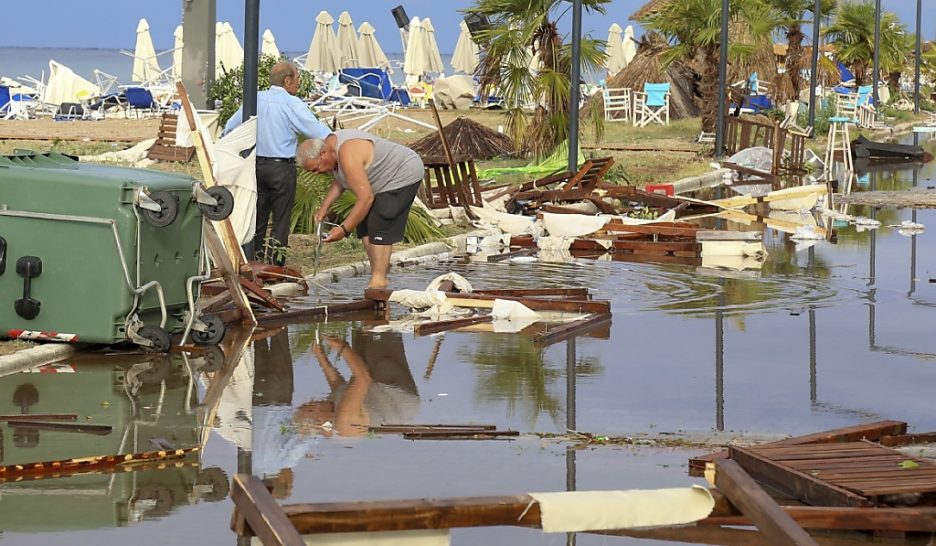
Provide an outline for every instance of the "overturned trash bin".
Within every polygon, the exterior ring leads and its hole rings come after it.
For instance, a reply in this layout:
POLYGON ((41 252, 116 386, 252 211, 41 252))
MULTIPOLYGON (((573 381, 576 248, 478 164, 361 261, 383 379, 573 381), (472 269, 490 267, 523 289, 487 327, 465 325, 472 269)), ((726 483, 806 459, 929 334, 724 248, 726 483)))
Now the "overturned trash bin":
POLYGON ((195 342, 216 343, 223 335, 223 324, 213 319, 199 320, 195 305, 201 280, 207 279, 207 258, 203 245, 203 218, 219 220, 227 217, 234 205, 229 191, 216 186, 205 191, 194 178, 169 173, 83 163, 62 154, 18 151, 15 155, 0 157, 0 337, 102 344, 113 344, 129 341, 149 350, 164 352, 170 348, 170 334, 183 331, 191 321, 195 342))

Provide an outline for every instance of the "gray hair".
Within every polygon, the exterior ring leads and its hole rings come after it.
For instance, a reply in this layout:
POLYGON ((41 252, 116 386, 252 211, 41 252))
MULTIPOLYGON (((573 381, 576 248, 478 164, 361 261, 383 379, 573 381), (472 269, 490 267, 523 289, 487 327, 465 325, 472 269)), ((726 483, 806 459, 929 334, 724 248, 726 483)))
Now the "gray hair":
POLYGON ((297 149, 296 158, 296 164, 301 167, 309 160, 317 160, 319 157, 325 145, 325 139, 311 138, 302 142, 297 149))

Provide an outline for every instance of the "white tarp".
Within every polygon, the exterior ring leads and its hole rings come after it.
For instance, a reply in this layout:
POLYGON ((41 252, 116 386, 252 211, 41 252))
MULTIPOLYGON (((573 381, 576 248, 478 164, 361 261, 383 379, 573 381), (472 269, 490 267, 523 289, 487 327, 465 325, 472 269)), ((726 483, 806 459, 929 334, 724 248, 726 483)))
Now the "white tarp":
POLYGON ((465 75, 454 75, 436 80, 433 86, 433 96, 437 106, 443 109, 468 110, 473 104, 477 91, 471 76, 465 75))
POLYGON ((534 232, 534 218, 515 214, 510 214, 498 211, 488 207, 471 207, 472 212, 478 216, 480 224, 496 227, 502 231, 514 235, 519 235, 534 232))
POLYGON ((276 43, 274 35, 270 29, 266 29, 262 36, 261 54, 273 57, 279 59, 281 54, 276 43))
POLYGON ((216 183, 229 189, 234 197, 234 208, 229 219, 239 243, 243 244, 253 239, 255 231, 257 190, 255 167, 257 118, 252 117, 215 143, 214 150, 213 164, 216 183))
POLYGON ((338 61, 339 68, 351 68, 360 66, 359 62, 358 45, 358 38, 354 29, 352 19, 350 15, 347 11, 343 11, 339 16, 338 21, 338 28, 336 38, 338 61))
POLYGON ((224 72, 235 70, 243 64, 244 52, 232 26, 227 22, 218 22, 216 25, 216 48, 215 55, 216 65, 215 74, 216 78, 223 76, 224 72))
POLYGON ((161 70, 158 63, 149 25, 145 18, 141 18, 136 29, 136 41, 133 55, 132 78, 133 82, 153 82, 158 80, 161 74, 161 70))
POLYGON ((472 39, 467 25, 464 21, 460 21, 460 32, 451 61, 451 65, 453 69, 472 75, 475 71, 479 62, 480 50, 478 46, 472 39))
POLYGON ((178 25, 174 32, 174 45, 172 57, 173 61, 172 70, 172 76, 173 80, 180 80, 182 77, 182 61, 184 42, 183 25, 178 25))
POLYGON ((376 39, 374 27, 367 22, 363 22, 359 28, 358 51, 360 66, 365 67, 389 68, 389 60, 376 39))
POLYGON ((423 21, 423 28, 426 34, 426 41, 428 46, 429 66, 429 72, 444 74, 444 64, 441 58, 440 52, 435 35, 435 31, 430 19, 426 17, 423 21))
POLYGON ((609 77, 613 77, 615 75, 627 65, 624 59, 623 38, 623 30, 616 22, 610 26, 605 51, 607 55, 606 66, 609 77))
POLYGON ((50 76, 41 101, 47 104, 59 105, 65 102, 79 102, 83 99, 88 99, 101 94, 100 88, 96 85, 74 73, 69 67, 50 59, 49 64, 50 76))
POLYGON ((340 65, 337 53, 337 39, 333 28, 334 18, 326 11, 322 11, 315 17, 316 27, 305 62, 305 68, 311 72, 336 73, 340 65))
POLYGON ((539 503, 543 532, 574 532, 596 530, 643 528, 687 524, 703 519, 711 513, 715 503, 711 494, 706 488, 694 485, 688 488, 649 490, 564 492, 556 493, 529 493, 539 503))

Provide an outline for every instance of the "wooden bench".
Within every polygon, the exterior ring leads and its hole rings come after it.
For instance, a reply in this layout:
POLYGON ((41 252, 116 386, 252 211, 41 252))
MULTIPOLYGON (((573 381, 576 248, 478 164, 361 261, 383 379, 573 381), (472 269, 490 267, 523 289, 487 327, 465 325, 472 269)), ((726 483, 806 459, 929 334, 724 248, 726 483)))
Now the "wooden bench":
POLYGON ((195 153, 195 147, 182 147, 176 146, 176 138, 178 119, 177 115, 173 113, 163 113, 161 120, 156 141, 148 152, 147 158, 155 160, 182 162, 187 162, 191 160, 195 153))

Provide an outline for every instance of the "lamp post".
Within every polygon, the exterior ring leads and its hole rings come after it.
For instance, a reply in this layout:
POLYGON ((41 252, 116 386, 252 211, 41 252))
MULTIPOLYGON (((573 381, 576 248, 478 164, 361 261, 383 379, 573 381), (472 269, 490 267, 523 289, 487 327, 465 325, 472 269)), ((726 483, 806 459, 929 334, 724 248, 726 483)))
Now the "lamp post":
POLYGON ((722 0, 721 22, 720 33, 720 52, 718 72, 719 83, 718 84, 718 95, 716 129, 715 158, 718 159, 723 157, 725 144, 725 125, 726 103, 727 73, 728 45, 729 0, 722 0))
POLYGON ((572 35, 570 89, 569 130, 569 140, 568 171, 573 172, 577 171, 578 148, 579 114, 581 64, 582 4, 582 0, 573 0, 572 35))
POLYGON ((914 90, 914 113, 920 113, 920 90, 921 68, 922 45, 921 28, 922 0, 917 0, 916 8, 915 65, 914 90))
POLYGON ((810 94, 808 116, 808 126, 814 136, 816 108, 816 94, 818 78, 818 63, 820 52, 820 37, 821 15, 821 0, 815 0, 813 11, 813 47, 811 63, 810 80, 810 94))
POLYGON ((259 55, 259 18, 260 0, 245 0, 244 61, 244 90, 242 115, 245 122, 252 116, 256 116, 257 110, 258 75, 259 55))
POLYGON ((874 107, 878 108, 879 102, 878 87, 880 64, 880 34, 881 12, 881 0, 876 0, 875 5, 874 35, 873 52, 873 97, 874 107))

